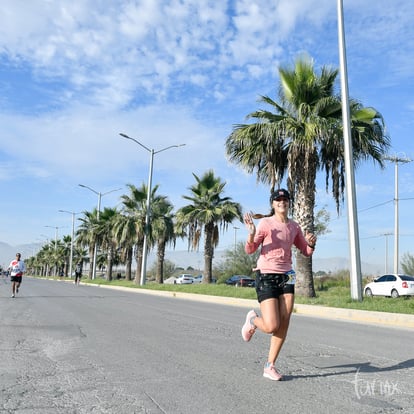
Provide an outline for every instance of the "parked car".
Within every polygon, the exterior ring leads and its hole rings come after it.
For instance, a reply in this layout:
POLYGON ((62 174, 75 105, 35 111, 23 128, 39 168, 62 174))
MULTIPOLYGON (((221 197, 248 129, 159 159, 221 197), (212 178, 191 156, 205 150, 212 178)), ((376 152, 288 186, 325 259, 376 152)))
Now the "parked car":
MULTIPOLYGON (((194 282, 192 283, 202 283, 204 279, 204 275, 200 274, 200 275, 194 277, 194 282)), ((213 277, 212 276, 211 283, 216 283, 217 281, 217 279, 213 277)))
POLYGON ((255 285, 255 279, 252 278, 248 276, 240 275, 234 275, 224 282, 228 285, 233 285, 237 287, 254 287, 255 285))
POLYGON ((414 277, 406 275, 398 274, 387 274, 378 277, 372 282, 368 283, 364 288, 364 295, 369 297, 374 296, 390 296, 394 298, 401 296, 409 296, 414 295, 414 277))
POLYGON ((203 276, 201 273, 200 275, 193 277, 193 283, 197 284, 198 283, 202 283, 203 277, 203 276))
POLYGON ((174 281, 174 284, 190 284, 194 283, 194 279, 193 275, 187 274, 181 274, 181 275, 177 277, 174 281))

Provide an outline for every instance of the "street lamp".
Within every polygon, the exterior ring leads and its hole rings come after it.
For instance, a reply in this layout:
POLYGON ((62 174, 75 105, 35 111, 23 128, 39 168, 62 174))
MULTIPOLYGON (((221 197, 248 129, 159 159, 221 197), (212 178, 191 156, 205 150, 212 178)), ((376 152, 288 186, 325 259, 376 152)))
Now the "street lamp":
POLYGON ((155 154, 165 151, 171 148, 180 147, 185 146, 185 144, 173 145, 166 147, 156 151, 153 149, 151 149, 141 143, 137 140, 123 133, 118 134, 125 138, 133 141, 150 153, 150 160, 148 182, 147 190, 146 211, 145 229, 144 233, 143 252, 143 256, 141 270, 141 275, 140 286, 145 285, 146 277, 147 249, 148 240, 147 239, 149 230, 150 212, 150 199, 152 186, 153 164, 153 159, 155 154))
MULTIPOLYGON (((97 216, 97 220, 99 220, 100 209, 101 203, 101 198, 106 195, 113 192, 121 190, 123 188, 120 188, 114 189, 104 193, 99 192, 95 190, 88 186, 81 184, 79 184, 80 187, 85 188, 89 190, 98 195, 97 216)), ((92 279, 95 279, 96 277, 97 254, 97 242, 95 241, 93 257, 93 262, 92 279)))
POLYGON ((72 215, 72 228, 71 237, 70 256, 69 273, 69 277, 72 277, 73 259, 73 254, 74 234, 74 227, 75 215, 80 213, 71 212, 71 211, 62 210, 58 210, 59 212, 68 213, 72 215))
POLYGON ((54 226, 46 225, 43 227, 54 228, 55 230, 55 252, 57 249, 57 245, 58 233, 58 229, 63 227, 54 226))

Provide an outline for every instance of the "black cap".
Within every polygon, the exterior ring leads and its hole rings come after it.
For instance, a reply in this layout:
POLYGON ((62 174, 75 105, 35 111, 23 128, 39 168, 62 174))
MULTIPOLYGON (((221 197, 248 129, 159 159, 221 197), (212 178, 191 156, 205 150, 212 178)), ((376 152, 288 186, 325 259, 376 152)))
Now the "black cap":
POLYGON ((271 195, 271 199, 270 197, 271 202, 280 198, 285 198, 289 200, 290 200, 290 196, 289 192, 285 189, 276 189, 271 195))

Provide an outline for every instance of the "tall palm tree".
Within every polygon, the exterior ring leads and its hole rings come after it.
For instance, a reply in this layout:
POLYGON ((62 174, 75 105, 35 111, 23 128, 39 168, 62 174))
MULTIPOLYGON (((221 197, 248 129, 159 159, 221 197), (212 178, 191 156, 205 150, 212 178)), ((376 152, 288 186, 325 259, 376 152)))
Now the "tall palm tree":
MULTIPOLYGON (((140 279, 143 256, 143 247, 146 228, 146 207, 147 193, 148 187, 143 183, 140 188, 138 188, 131 184, 127 184, 127 186, 130 190, 130 195, 123 195, 121 198, 123 204, 122 213, 130 218, 128 220, 122 219, 118 224, 117 234, 119 235, 120 228, 118 227, 122 224, 125 225, 129 230, 133 226, 135 241, 135 256, 137 264, 135 279, 136 284, 140 284, 140 279)), ((155 208, 160 197, 155 194, 159 186, 155 185, 152 189, 150 199, 151 209, 155 208)), ((148 244, 148 248, 151 248, 153 244, 152 231, 152 220, 151 218, 147 236, 148 244)), ((129 241, 129 236, 124 239, 129 241)), ((152 216, 155 214, 152 211, 152 216)))
MULTIPOLYGON (((65 277, 68 277, 68 274, 70 265, 70 254, 72 239, 70 235, 64 235, 62 241, 63 239, 64 252, 65 260, 64 269, 65 277)), ((70 278, 72 276, 70 275, 69 275, 70 278)))
MULTIPOLYGON (((335 93, 335 82, 338 74, 337 70, 322 67, 320 74, 315 72, 312 60, 305 56, 300 56, 292 67, 282 65, 279 69, 280 82, 279 91, 280 104, 265 95, 259 101, 270 106, 274 111, 260 110, 247 115, 257 121, 250 124, 236 125, 226 141, 226 152, 230 160, 240 165, 250 173, 256 171, 258 181, 269 184, 271 190, 280 185, 287 172, 287 186, 293 197, 292 212, 304 231, 313 231, 315 218, 314 214, 317 171, 325 170, 327 191, 331 180, 331 190, 336 203, 338 213, 343 200, 345 181, 345 168, 341 100, 339 95, 335 93)), ((350 103, 353 160, 355 167, 363 160, 371 159, 383 168, 383 157, 390 145, 389 139, 384 132, 384 123, 381 114, 373 108, 366 108, 351 98, 350 103)), ((297 282, 297 292, 310 297, 315 296, 312 273, 312 258, 307 258, 298 253, 296 258, 297 282)))
POLYGON ((87 250, 80 247, 75 244, 73 251, 73 259, 74 267, 76 264, 80 264, 81 266, 82 271, 83 269, 83 264, 88 261, 88 252, 87 250))
POLYGON ((53 242, 49 244, 50 248, 49 249, 49 255, 46 260, 49 267, 49 272, 50 274, 53 267, 53 275, 56 276, 61 275, 61 270, 63 270, 65 263, 66 252, 65 251, 65 246, 60 239, 53 242))
POLYGON ((42 276, 47 276, 49 273, 50 258, 51 256, 50 252, 52 251, 54 247, 50 243, 43 245, 39 251, 36 256, 36 266, 37 268, 35 274, 42 276))
POLYGON ((174 222, 173 205, 168 201, 167 197, 160 196, 153 204, 151 210, 151 227, 152 241, 157 247, 157 255, 156 278, 156 283, 163 283, 164 275, 165 248, 168 243, 175 245, 176 235, 174 229, 174 222))
POLYGON ((63 276, 64 276, 64 269, 66 262, 66 249, 65 244, 61 241, 63 240, 58 240, 56 244, 56 248, 54 250, 54 257, 55 263, 56 275, 63 276))
MULTIPOLYGON (((78 227, 76 233, 76 245, 80 247, 84 247, 88 248, 89 254, 89 263, 91 263, 91 260, 94 254, 95 243, 98 242, 96 230, 98 222, 97 217, 97 210, 95 207, 91 212, 83 211, 84 217, 78 218, 81 223, 78 227)), ((92 279, 93 268, 90 264, 89 269, 89 279, 92 279)))
POLYGON ((189 248, 196 249, 198 248, 201 237, 204 231, 204 274, 203 283, 211 283, 212 277, 212 261, 214 254, 214 249, 217 245, 219 241, 219 226, 225 231, 230 223, 235 219, 242 220, 242 212, 240 204, 231 201, 231 198, 222 196, 226 183, 221 181, 220 177, 215 177, 213 171, 209 170, 200 178, 193 173, 197 183, 189 188, 191 195, 182 197, 191 203, 183 207, 177 211, 176 216, 177 224, 178 228, 186 228, 189 242, 189 248))
POLYGON ((125 279, 129 281, 132 280, 131 273, 132 275, 132 267, 133 253, 136 240, 136 220, 134 216, 129 214, 125 214, 121 211, 117 216, 115 221, 113 230, 115 239, 120 250, 120 254, 121 260, 125 265, 125 279))
POLYGON ((98 238, 100 241, 100 245, 105 252, 106 250, 106 280, 112 281, 113 261, 115 253, 117 247, 116 240, 114 233, 114 224, 116 220, 118 213, 117 208, 111 208, 105 207, 103 211, 99 214, 99 220, 97 224, 97 230, 98 238))

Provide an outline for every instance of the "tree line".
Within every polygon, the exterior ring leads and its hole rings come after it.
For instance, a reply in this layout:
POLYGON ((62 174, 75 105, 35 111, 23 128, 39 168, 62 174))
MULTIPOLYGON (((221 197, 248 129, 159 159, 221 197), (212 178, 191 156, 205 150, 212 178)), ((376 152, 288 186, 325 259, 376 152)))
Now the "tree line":
MULTIPOLYGON (((156 283, 163 283, 165 255, 167 245, 175 246, 177 238, 188 239, 189 248, 197 249, 202 238, 204 238, 204 283, 211 283, 212 275, 212 264, 215 248, 218 244, 220 231, 225 231, 230 223, 243 217, 241 205, 224 196, 225 183, 210 170, 200 177, 193 173, 196 183, 189 188, 191 194, 182 196, 190 203, 174 212, 174 207, 166 196, 158 194, 158 184, 152 189, 150 197, 150 225, 146 228, 146 213, 147 187, 144 183, 140 188, 128 183, 129 194, 121 195, 121 209, 105 207, 98 215, 97 209, 83 212, 83 217, 78 218, 80 224, 76 231, 73 246, 73 263, 84 263, 90 261, 94 254, 95 244, 99 251, 97 267, 105 266, 106 271, 105 278, 110 282, 113 278, 113 266, 121 264, 125 265, 125 276, 127 280, 134 280, 136 284, 140 284, 140 278, 143 255, 144 236, 147 235, 148 248, 156 250, 156 283), (132 265, 134 258, 137 264, 135 274, 132 276, 132 265)), ((69 268, 71 236, 66 236, 61 240, 51 242, 43 246, 35 256, 26 260, 34 275, 59 275, 62 269, 66 277, 69 268)), ((89 278, 92 278, 92 266, 89 266, 89 278)))

